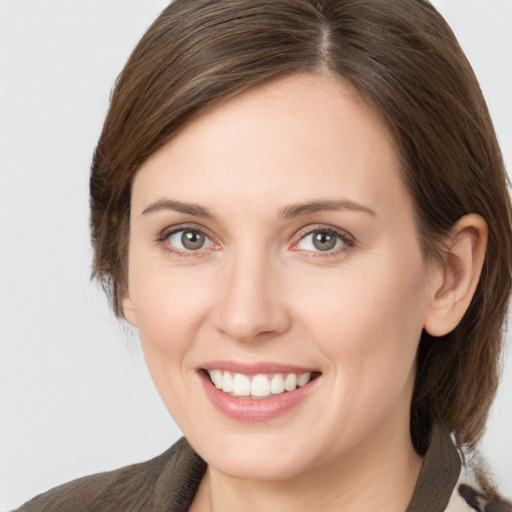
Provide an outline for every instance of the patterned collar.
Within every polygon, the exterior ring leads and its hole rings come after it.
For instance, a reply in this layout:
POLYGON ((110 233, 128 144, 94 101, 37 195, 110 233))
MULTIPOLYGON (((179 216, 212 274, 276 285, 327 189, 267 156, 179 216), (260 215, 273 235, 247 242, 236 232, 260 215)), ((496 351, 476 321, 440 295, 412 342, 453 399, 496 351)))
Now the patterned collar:
POLYGON ((430 446, 427 452, 414 494, 406 512, 512 512, 512 507, 505 502, 487 495, 482 491, 473 472, 470 467, 461 464, 461 458, 449 434, 434 426, 430 446))

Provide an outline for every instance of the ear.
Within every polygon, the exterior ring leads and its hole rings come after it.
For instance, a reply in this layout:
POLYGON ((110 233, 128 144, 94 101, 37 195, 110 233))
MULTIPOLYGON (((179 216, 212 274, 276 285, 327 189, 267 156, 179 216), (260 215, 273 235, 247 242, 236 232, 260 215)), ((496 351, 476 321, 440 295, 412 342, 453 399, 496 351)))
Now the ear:
POLYGON ((135 309, 134 304, 131 298, 128 288, 126 288, 123 294, 122 299, 122 306, 123 314, 125 318, 132 326, 137 327, 136 320, 135 309))
POLYGON ((426 315, 424 327, 427 332, 433 336, 442 336, 453 330, 458 324, 469 306, 479 281, 487 247, 488 229, 486 221, 478 214, 468 214, 460 219, 451 230, 448 242, 448 249, 444 254, 440 271, 440 279, 434 279, 431 299, 426 315))

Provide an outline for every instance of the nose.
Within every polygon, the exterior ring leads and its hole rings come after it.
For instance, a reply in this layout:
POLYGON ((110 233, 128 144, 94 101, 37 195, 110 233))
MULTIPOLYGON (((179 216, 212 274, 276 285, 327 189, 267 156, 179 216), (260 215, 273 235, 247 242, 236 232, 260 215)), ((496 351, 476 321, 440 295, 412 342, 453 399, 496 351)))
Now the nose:
POLYGON ((268 254, 255 254, 255 252, 246 251, 226 259, 223 271, 219 275, 219 293, 214 315, 216 327, 219 331, 233 339, 246 342, 267 340, 284 333, 290 328, 291 322, 290 312, 284 301, 282 285, 284 278, 283 273, 268 254))

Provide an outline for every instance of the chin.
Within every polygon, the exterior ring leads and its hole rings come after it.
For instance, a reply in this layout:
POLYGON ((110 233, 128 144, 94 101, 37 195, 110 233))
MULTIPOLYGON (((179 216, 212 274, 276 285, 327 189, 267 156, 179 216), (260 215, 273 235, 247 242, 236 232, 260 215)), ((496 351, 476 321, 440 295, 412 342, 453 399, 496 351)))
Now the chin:
POLYGON ((265 455, 252 453, 238 453, 226 454, 216 457, 214 455, 208 463, 212 468, 232 478, 254 481, 280 481, 289 480, 304 472, 306 467, 310 467, 302 457, 288 455, 285 457, 275 454, 275 450, 269 450, 270 454, 265 450, 265 455))
POLYGON ((224 439, 214 442, 203 439, 203 442, 195 443, 193 439, 189 439, 193 447, 211 468, 233 478, 256 481, 275 481, 291 479, 298 475, 311 469, 314 465, 313 457, 307 456, 314 449, 310 439, 298 440, 294 443, 290 443, 290 434, 273 436, 267 432, 261 432, 247 436, 240 435, 228 436, 224 439))

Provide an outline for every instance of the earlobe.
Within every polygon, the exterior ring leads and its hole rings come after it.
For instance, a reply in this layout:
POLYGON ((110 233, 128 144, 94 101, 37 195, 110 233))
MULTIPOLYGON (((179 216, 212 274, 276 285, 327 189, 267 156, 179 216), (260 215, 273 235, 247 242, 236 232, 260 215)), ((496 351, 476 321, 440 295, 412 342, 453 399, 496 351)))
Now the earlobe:
POLYGON ((487 244, 488 231, 487 222, 478 214, 468 214, 460 219, 453 227, 448 242, 448 248, 443 257, 441 270, 442 274, 441 284, 437 281, 433 288, 424 326, 425 330, 430 334, 437 337, 447 334, 457 326, 470 304, 479 281, 484 261, 487 244))
POLYGON ((122 301, 122 305, 123 313, 125 318, 132 326, 137 327, 136 321, 136 317, 135 313, 134 304, 131 298, 128 290, 127 289, 123 295, 122 301))

